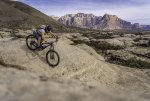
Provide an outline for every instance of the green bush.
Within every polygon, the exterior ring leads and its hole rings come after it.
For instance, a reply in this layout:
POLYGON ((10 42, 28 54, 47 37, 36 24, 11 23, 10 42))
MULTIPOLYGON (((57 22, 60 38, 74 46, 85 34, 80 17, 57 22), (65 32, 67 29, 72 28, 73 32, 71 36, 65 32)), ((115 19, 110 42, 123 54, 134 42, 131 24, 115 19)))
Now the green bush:
POLYGON ((150 53, 148 53, 146 54, 149 59, 150 57, 150 53))
POLYGON ((70 45, 76 45, 84 43, 87 44, 83 41, 79 40, 72 40, 74 43, 70 45))
POLYGON ((137 38, 132 41, 136 42, 139 42, 142 38, 137 38))
POLYGON ((125 48, 121 46, 116 46, 110 45, 104 42, 105 43, 92 42, 88 45, 92 46, 97 49, 104 50, 119 50, 125 48))
POLYGON ((130 67, 134 68, 145 69, 150 69, 150 63, 149 63, 145 61, 139 60, 135 58, 131 58, 131 59, 125 61, 121 61, 120 64, 121 65, 130 67))

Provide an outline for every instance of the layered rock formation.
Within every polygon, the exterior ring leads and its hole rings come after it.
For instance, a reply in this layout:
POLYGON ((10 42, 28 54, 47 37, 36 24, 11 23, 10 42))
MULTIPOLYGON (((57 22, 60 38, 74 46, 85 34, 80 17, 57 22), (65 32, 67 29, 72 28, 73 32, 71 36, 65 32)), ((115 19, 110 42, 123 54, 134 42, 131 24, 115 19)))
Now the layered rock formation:
POLYGON ((94 28, 94 25, 98 22, 96 21, 102 17, 93 16, 95 15, 91 14, 77 13, 79 14, 69 14, 62 17, 58 20, 59 22, 66 25, 78 27, 87 28, 94 28))
MULTIPOLYGON (((92 14, 76 13, 78 14, 68 14, 59 18, 57 21, 61 23, 61 24, 65 24, 65 25, 78 27, 85 28, 95 29, 108 30, 122 29, 123 30, 140 30, 138 29, 148 30, 150 29, 149 25, 140 25, 139 23, 131 24, 132 23, 124 20, 123 20, 115 15, 112 15, 106 14, 103 16, 96 16, 92 14)), ((53 19, 57 20, 55 18, 53 19)))
POLYGON ((107 31, 107 29, 111 30, 116 29, 131 29, 132 24, 129 22, 123 20, 119 18, 115 15, 113 15, 105 14, 97 25, 98 27, 98 29, 106 29, 107 31))
POLYGON ((70 14, 60 17, 58 21, 63 24, 71 26, 79 27, 84 28, 100 29, 108 30, 117 29, 131 29, 132 25, 131 23, 123 20, 114 15, 105 14, 103 17, 99 16, 94 16, 96 15, 90 14, 79 13, 77 14, 70 14))
POLYGON ((150 30, 150 25, 141 25, 141 28, 145 30, 150 30))

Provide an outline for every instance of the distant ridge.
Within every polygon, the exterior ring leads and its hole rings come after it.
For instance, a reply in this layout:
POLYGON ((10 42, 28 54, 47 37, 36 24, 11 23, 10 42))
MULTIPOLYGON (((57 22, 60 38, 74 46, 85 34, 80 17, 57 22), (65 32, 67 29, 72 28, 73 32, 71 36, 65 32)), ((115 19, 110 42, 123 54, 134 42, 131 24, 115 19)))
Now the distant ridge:
POLYGON ((54 18, 56 20, 60 23, 65 25, 78 27, 83 28, 95 29, 102 30, 114 30, 118 29, 125 30, 150 30, 150 27, 147 25, 141 25, 138 23, 132 24, 131 22, 127 21, 124 20, 120 18, 115 15, 106 14, 103 16, 96 16, 92 14, 76 13, 78 14, 67 14, 59 18, 58 20, 53 17, 51 18, 54 18))

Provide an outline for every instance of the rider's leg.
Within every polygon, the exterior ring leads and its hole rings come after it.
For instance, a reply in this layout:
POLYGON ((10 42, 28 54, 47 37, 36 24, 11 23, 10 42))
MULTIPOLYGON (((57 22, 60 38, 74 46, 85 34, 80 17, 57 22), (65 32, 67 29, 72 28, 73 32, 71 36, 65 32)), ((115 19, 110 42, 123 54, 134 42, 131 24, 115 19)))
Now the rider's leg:
POLYGON ((42 40, 45 41, 46 41, 46 39, 44 33, 41 33, 42 40))
POLYGON ((38 47, 40 47, 41 41, 42 38, 40 37, 38 37, 38 47))

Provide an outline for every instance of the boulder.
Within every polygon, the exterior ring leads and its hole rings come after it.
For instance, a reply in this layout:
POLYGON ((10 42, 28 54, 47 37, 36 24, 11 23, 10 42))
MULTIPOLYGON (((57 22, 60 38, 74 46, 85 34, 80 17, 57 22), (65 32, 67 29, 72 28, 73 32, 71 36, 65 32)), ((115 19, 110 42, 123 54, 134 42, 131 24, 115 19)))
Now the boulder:
POLYGON ((128 37, 121 37, 117 38, 114 38, 124 43, 125 47, 130 47, 134 46, 134 42, 132 38, 128 37))
POLYGON ((144 57, 150 58, 150 49, 148 48, 133 48, 129 49, 129 51, 136 55, 144 57))
POLYGON ((0 38, 10 38, 12 36, 10 32, 0 31, 0 38))
POLYGON ((14 33, 16 37, 20 38, 24 38, 30 34, 34 33, 31 31, 33 30, 25 30, 27 31, 21 30, 19 30, 15 33, 14 33))
POLYGON ((124 47, 124 43, 116 39, 98 39, 97 42, 101 43, 105 43, 111 46, 117 46, 124 47))

